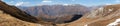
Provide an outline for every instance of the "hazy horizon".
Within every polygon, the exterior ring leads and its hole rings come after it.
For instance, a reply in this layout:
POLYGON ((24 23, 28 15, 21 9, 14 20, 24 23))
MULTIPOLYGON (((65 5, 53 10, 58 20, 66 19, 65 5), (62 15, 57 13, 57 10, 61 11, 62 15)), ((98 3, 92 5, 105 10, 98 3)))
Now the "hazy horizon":
POLYGON ((50 5, 61 4, 65 5, 74 4, 78 4, 86 6, 94 6, 103 5, 116 4, 120 4, 120 0, 2 0, 5 2, 10 5, 21 6, 33 6, 46 5, 50 5))

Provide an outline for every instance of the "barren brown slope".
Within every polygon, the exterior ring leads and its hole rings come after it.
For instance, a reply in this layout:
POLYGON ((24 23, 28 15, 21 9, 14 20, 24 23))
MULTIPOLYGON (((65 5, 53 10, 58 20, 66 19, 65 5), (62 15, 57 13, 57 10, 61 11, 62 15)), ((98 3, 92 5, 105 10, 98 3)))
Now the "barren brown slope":
POLYGON ((120 22, 118 19, 120 18, 120 4, 116 5, 110 5, 99 8, 96 10, 91 11, 91 13, 89 13, 83 16, 83 17, 76 21, 70 23, 64 24, 58 24, 58 26, 61 26, 59 25, 64 26, 120 26, 120 25, 119 21, 120 22), (112 24, 115 23, 116 23, 116 25, 112 24), (118 23, 117 24, 117 22, 118 22, 118 23))
MULTIPOLYGON (((22 26, 28 24, 30 23, 26 23, 29 22, 34 23, 33 25, 37 25, 35 23, 37 23, 41 24, 45 26, 47 25, 48 26, 52 25, 52 23, 42 21, 41 19, 37 19, 37 18, 27 14, 24 12, 13 6, 10 6, 5 3, 1 1, 0 2, 0 10, 3 12, 0 17, 1 18, 0 22, 1 21, 0 25, 2 26, 3 25, 1 24, 6 25, 10 26, 8 25, 12 26, 13 24, 13 26, 17 24, 19 24, 16 26, 20 26, 18 25, 22 26), (9 16, 5 15, 3 14, 9 14, 9 16), (23 22, 24 20, 25 22, 23 22), (3 19, 2 20, 2 18, 3 18, 3 19), (19 21, 20 20, 22 21, 19 21), (7 23, 4 23, 5 22, 7 23), (9 24, 9 22, 10 22, 10 23, 9 24)), ((32 24, 29 25, 33 26, 32 25, 32 24)))
POLYGON ((4 12, 0 10, 0 26, 44 26, 40 24, 31 23, 23 21, 11 16, 11 15, 4 13, 2 13, 4 12))
POLYGON ((4 11, 4 12, 13 16, 22 20, 28 21, 31 22, 37 22, 38 20, 36 18, 29 15, 24 12, 13 6, 10 6, 1 1, 0 2, 0 10, 4 11))

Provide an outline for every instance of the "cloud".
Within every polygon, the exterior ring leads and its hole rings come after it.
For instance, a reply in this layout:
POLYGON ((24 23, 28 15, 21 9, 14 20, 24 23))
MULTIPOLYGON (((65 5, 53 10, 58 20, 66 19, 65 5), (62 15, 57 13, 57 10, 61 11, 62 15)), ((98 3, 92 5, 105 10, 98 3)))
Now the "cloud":
POLYGON ((53 2, 51 1, 41 1, 44 2, 53 2))
POLYGON ((14 1, 9 1, 11 2, 7 2, 7 4, 12 5, 14 5, 14 1))
POLYGON ((49 0, 48 0, 44 0, 41 2, 53 2, 49 0))
POLYGON ((19 2, 15 4, 15 6, 19 6, 25 3, 23 2, 19 2))
POLYGON ((50 0, 44 0, 40 3, 36 5, 47 5, 52 3, 52 1, 50 0))
POLYGON ((27 2, 19 2, 15 4, 15 6, 19 6, 24 5, 22 6, 26 5, 26 6, 31 3, 27 2))
POLYGON ((68 4, 62 4, 65 6, 70 5, 68 4))
POLYGON ((107 3, 104 5, 113 5, 111 3, 107 3))

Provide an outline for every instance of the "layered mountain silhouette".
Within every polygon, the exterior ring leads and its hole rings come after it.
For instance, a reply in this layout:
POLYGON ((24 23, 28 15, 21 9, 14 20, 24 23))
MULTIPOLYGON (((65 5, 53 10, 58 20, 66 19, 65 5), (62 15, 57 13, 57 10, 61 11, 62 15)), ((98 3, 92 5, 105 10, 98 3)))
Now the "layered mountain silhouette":
POLYGON ((36 17, 41 18, 46 21, 60 22, 69 21, 71 19, 73 19, 71 18, 75 15, 83 15, 88 12, 90 11, 88 10, 91 10, 86 7, 82 5, 78 4, 74 4, 72 5, 65 5, 67 6, 63 5, 44 5, 38 6, 24 7, 20 7, 19 5, 18 9, 19 8, 24 11, 25 11, 29 14, 31 14, 31 15, 36 17))
POLYGON ((45 14, 51 16, 61 15, 66 14, 82 14, 86 13, 89 9, 86 7, 82 5, 76 4, 72 4, 74 5, 66 5, 68 6, 62 5, 45 5, 37 6, 25 7, 17 7, 20 8, 22 10, 23 10, 30 14, 34 16, 38 16, 44 13, 45 14))
POLYGON ((79 6, 77 5, 76 7, 75 5, 73 6, 69 5, 71 6, 63 6, 61 5, 57 6, 59 5, 54 5, 54 9, 53 7, 52 9, 53 6, 43 5, 45 6, 39 6, 38 8, 38 6, 34 8, 35 7, 30 8, 32 7, 23 7, 25 8, 22 7, 21 10, 17 8, 18 7, 8 5, 5 3, 1 1, 0 2, 0 26, 120 26, 120 22, 119 24, 120 20, 120 4, 111 5, 107 5, 100 7, 95 8, 95 9, 90 11, 90 12, 86 13, 86 11, 84 11, 84 9, 87 10, 87 9, 83 7, 82 8, 79 6), (50 20, 53 19, 51 20, 57 22, 55 23, 42 21, 42 19, 44 19, 45 17, 45 21, 47 19, 48 20, 50 20), (57 21, 60 22, 58 21, 63 22, 65 19, 67 19, 67 21, 64 21, 67 23, 58 24, 57 21), (22 9, 27 9, 23 11, 22 10, 21 12, 22 9), (32 15, 29 15, 30 13, 32 15), (27 14, 28 12, 29 14, 27 14), (86 14, 84 14, 85 12, 86 14), (27 12, 24 12, 25 11, 27 12), (33 17, 34 16, 36 17, 33 17), (40 17, 42 18, 39 18, 40 17))
POLYGON ((40 19, 37 18, 30 15, 23 11, 22 11, 16 7, 15 6, 11 6, 1 1, 0 2, 0 26, 51 26, 53 24, 49 22, 45 22, 40 19))

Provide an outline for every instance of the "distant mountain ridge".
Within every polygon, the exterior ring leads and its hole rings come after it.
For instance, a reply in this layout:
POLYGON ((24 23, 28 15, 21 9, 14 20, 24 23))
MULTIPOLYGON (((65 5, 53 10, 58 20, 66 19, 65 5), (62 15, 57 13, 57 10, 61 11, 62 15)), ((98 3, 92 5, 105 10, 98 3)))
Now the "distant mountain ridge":
MULTIPOLYGON (((22 10, 23 10, 29 14, 30 14, 37 17, 41 17, 46 19, 50 19, 55 21, 55 19, 59 18, 57 19, 69 18, 65 20, 69 20, 68 19, 70 20, 71 19, 73 15, 77 15, 75 14, 79 15, 83 15, 88 12, 90 11, 88 10, 91 10, 86 7, 82 5, 76 4, 72 5, 44 5, 38 6, 24 7, 17 7, 20 8, 22 10), (71 17, 65 17, 67 16, 71 16, 71 17)), ((58 22, 59 22, 59 21, 58 20, 58 22)))
MULTIPOLYGON (((66 9, 65 11, 63 7, 62 9, 61 8, 59 9, 58 5, 57 7, 56 5, 54 9, 53 7, 53 9, 48 6, 43 7, 45 8, 41 7, 43 9, 39 11, 44 13, 40 15, 38 14, 40 16, 37 17, 35 17, 34 17, 28 14, 25 12, 23 12, 27 10, 21 11, 22 9, 21 10, 14 6, 7 5, 7 4, 1 1, 0 2, 0 26, 120 26, 120 4, 111 5, 107 5, 102 7, 98 7, 93 10, 92 9, 89 13, 83 14, 83 15, 78 13, 77 15, 76 12, 76 11, 74 11, 78 8, 79 7, 75 8, 75 10, 73 8, 75 7, 71 8, 71 6, 68 7, 68 6, 64 8, 67 9, 67 11, 66 9), (47 17, 51 19, 47 19, 45 20, 49 20, 57 22, 64 22, 65 21, 69 23, 67 23, 60 24, 52 22, 48 21, 50 22, 43 21, 40 19, 46 18, 47 18, 47 17), (50 16, 51 15, 51 11, 53 10, 53 15, 55 10, 55 12, 56 13, 56 10, 58 12, 59 12, 59 13, 57 14, 59 16, 56 16, 56 15, 55 13, 55 16, 54 15, 50 16), (59 11, 59 10, 63 10, 66 12, 68 12, 68 15, 67 13, 63 14, 63 12, 61 16, 59 14, 60 13, 60 14, 62 13, 60 12, 59 11), (68 21, 69 19, 70 21, 71 22, 68 21), (42 18, 37 18, 40 17, 42 18), (72 19, 74 20, 71 20, 72 19)), ((30 10, 29 11, 28 13, 30 13, 34 12, 35 11, 33 10, 38 10, 39 8, 34 7, 36 8, 33 7, 29 9, 32 9, 30 10), (30 11, 32 10, 32 12, 30 11)), ((36 11, 35 12, 35 13, 32 13, 35 14, 35 15, 36 16, 36 11)), ((23 8, 28 9, 26 7, 23 8)), ((79 9, 82 10, 82 8, 79 9)), ((78 9, 77 12, 79 12, 78 9)))
POLYGON ((40 20, 42 19, 37 19, 37 18, 30 15, 25 12, 14 6, 11 6, 7 4, 4 2, 3 2, 0 0, 0 26, 47 26, 45 25, 49 26, 53 24, 51 23, 47 22, 40 20), (40 24, 37 24, 38 23, 40 24))
POLYGON ((41 5, 41 6, 31 6, 31 7, 17 7, 27 12, 33 11, 30 13, 29 14, 32 14, 34 16, 33 14, 35 13, 36 15, 40 13, 37 13, 38 11, 42 11, 44 13, 51 16, 52 15, 54 16, 59 14, 60 15, 60 14, 69 14, 70 13, 70 14, 84 14, 84 12, 87 12, 88 8, 86 7, 78 4, 75 4, 75 5, 67 5, 67 6, 64 6, 64 5, 41 5), (37 11, 37 12, 34 12, 37 11), (32 13, 33 12, 33 13, 32 13), (75 13, 74 13, 75 12, 75 13))

